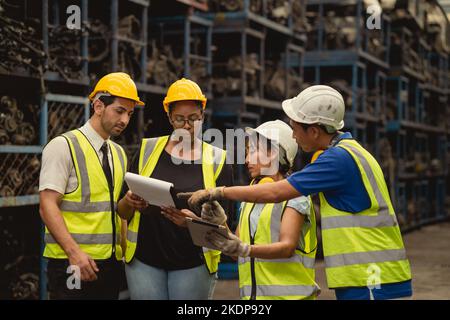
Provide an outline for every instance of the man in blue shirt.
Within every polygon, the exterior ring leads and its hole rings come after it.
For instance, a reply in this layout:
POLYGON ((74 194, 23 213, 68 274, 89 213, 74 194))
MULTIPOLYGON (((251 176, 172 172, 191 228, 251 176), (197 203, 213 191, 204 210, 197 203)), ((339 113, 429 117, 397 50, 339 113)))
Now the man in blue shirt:
MULTIPOLYGON (((412 296, 410 268, 397 222, 381 169, 375 159, 347 133, 339 132, 344 126, 345 105, 340 93, 329 86, 313 86, 304 90, 297 97, 283 101, 283 109, 290 119, 296 141, 303 151, 310 152, 325 150, 314 163, 308 165, 302 170, 293 174, 286 179, 272 184, 238 187, 221 187, 198 191, 190 196, 189 204, 196 211, 206 201, 226 199, 258 203, 267 203, 280 202, 303 195, 319 195, 322 221, 322 234, 328 286, 335 289, 337 299, 394 299, 412 296)), ((239 238, 224 241, 239 242, 239 238)))

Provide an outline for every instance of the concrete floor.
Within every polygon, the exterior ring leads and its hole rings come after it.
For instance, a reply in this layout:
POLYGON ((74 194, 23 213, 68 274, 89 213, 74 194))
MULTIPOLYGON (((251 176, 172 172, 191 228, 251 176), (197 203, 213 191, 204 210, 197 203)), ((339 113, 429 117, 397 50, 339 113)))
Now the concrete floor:
MULTIPOLYGON (((413 278, 413 300, 442 299, 450 300, 450 224, 449 222, 425 227, 407 234, 403 237, 408 257, 410 260, 413 278)), ((238 280, 219 280, 214 295, 214 299, 219 299, 232 300, 239 299, 238 280)), ((334 292, 328 289, 326 285, 323 260, 316 263, 316 280, 319 284, 322 290, 319 300, 324 300, 335 299, 334 292)))

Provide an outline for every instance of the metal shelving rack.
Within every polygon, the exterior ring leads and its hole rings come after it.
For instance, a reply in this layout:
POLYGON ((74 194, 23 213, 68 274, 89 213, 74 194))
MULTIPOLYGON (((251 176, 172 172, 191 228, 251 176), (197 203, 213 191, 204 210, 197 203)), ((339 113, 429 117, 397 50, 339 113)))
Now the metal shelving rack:
POLYGON ((391 65, 388 81, 388 85, 391 97, 395 99, 395 103, 391 105, 391 113, 386 125, 387 134, 393 146, 398 163, 395 180, 397 203, 396 207, 403 230, 409 230, 425 224, 439 221, 448 218, 448 213, 444 205, 445 183, 448 178, 448 174, 444 168, 448 162, 446 158, 446 147, 448 140, 446 129, 445 117, 448 107, 448 75, 441 71, 447 68, 449 47, 440 50, 428 40, 429 28, 426 22, 428 13, 426 7, 434 1, 405 1, 389 12, 393 18, 393 33, 397 38, 398 47, 391 50, 391 65), (413 58, 417 59, 420 63, 408 64, 406 53, 412 54, 413 58), (401 10, 404 14, 397 16, 395 10, 401 10), (402 46, 406 43, 410 44, 408 51, 402 46), (399 52, 405 53, 399 56, 399 52))
POLYGON ((404 230, 448 217, 444 207, 445 181, 448 177, 440 167, 448 161, 445 156, 448 143, 445 126, 445 111, 448 107, 448 74, 441 70, 448 70, 448 44, 446 50, 439 50, 427 40, 426 7, 423 0, 398 2, 389 10, 382 12, 381 41, 385 48, 375 55, 369 50, 368 41, 371 30, 367 30, 362 24, 365 14, 364 1, 309 0, 308 5, 308 15, 312 29, 308 34, 308 50, 305 55, 305 82, 328 84, 340 89, 346 99, 347 106, 351 106, 346 113, 346 128, 379 159, 384 150, 380 150, 379 146, 382 141, 388 139, 392 147, 397 163, 394 177, 390 177, 390 191, 393 198, 404 230), (339 41, 347 40, 333 38, 333 19, 340 18, 351 12, 353 20, 341 20, 342 25, 336 29, 345 34, 353 24, 354 45, 350 48, 339 49, 339 41), (346 79, 351 86, 334 81, 330 73, 340 79, 346 79), (370 105, 369 91, 377 92, 375 102, 370 105), (407 65, 413 58, 420 62, 407 65), (408 43, 410 51, 403 47, 408 43))
MULTIPOLYGON (((169 63, 174 63, 174 60, 181 61, 175 70, 171 70, 171 76, 167 78, 158 96, 153 96, 154 102, 156 98, 155 108, 162 109, 162 101, 167 89, 174 81, 183 77, 190 79, 197 82, 208 99, 208 105, 209 107, 213 98, 211 81, 212 75, 212 27, 213 23, 209 20, 202 17, 201 13, 208 11, 208 7, 206 3, 188 0, 176 0, 168 12, 167 7, 159 3, 150 6, 151 10, 149 20, 148 42, 154 44, 160 51, 169 48, 170 51, 164 53, 167 58, 169 63)), ((167 124, 166 113, 153 110, 152 114, 145 115, 152 118, 159 126, 148 132, 153 135, 167 134, 170 129, 167 124)), ((205 109, 205 123, 209 124, 212 111, 210 107, 205 109)))
MULTIPOLYGON (((213 73, 222 75, 226 68, 227 61, 231 58, 229 54, 221 54, 224 50, 232 51, 235 56, 239 58, 240 68, 234 77, 240 81, 236 81, 236 88, 232 92, 215 96, 214 103, 213 120, 222 123, 226 128, 258 125, 263 120, 265 111, 271 110, 282 115, 280 101, 268 98, 264 88, 266 69, 266 58, 269 52, 277 54, 279 58, 278 63, 282 69, 297 68, 301 78, 303 47, 305 37, 300 30, 294 30, 292 17, 286 20, 286 25, 269 20, 267 9, 267 1, 262 1, 262 7, 260 12, 255 13, 251 9, 249 0, 245 0, 239 10, 234 12, 214 12, 203 15, 214 22, 213 35, 213 44, 218 48, 214 56, 213 73), (240 48, 231 48, 226 45, 226 41, 232 40, 240 43, 240 48), (292 65, 288 59, 292 55, 299 65, 292 65), (255 78, 252 82, 253 87, 250 89, 249 74, 255 78), (277 40, 277 45, 272 45, 271 40, 277 40), (251 69, 248 64, 252 64, 251 69)), ((289 81, 289 77, 286 72, 284 81, 286 85, 289 81)), ((294 1, 287 1, 291 9, 294 1)), ((306 1, 301 1, 302 12, 306 1)), ((283 94, 283 98, 287 97, 287 90, 283 94)))
MULTIPOLYGON (((147 95, 155 93, 161 93, 164 89, 147 83, 146 79, 147 65, 148 61, 147 52, 148 16, 149 0, 109 0, 109 11, 105 11, 110 14, 105 15, 104 10, 99 11, 94 2, 88 2, 94 7, 89 7, 89 21, 97 20, 109 26, 109 32, 106 36, 109 42, 109 53, 105 64, 98 70, 94 66, 89 66, 89 70, 96 70, 96 76, 98 78, 110 72, 122 71, 130 74, 136 84, 142 99, 145 99, 147 95)), ((129 126, 132 130, 128 129, 119 137, 114 140, 124 146, 129 157, 131 157, 139 146, 139 143, 144 136, 144 128, 146 123, 144 119, 144 107, 137 107, 137 108, 129 126)))
POLYGON ((317 84, 330 84, 342 92, 346 100, 347 109, 345 121, 347 130, 372 152, 378 156, 378 142, 383 133, 380 124, 383 119, 385 100, 387 73, 389 66, 390 34, 390 17, 381 14, 381 30, 368 30, 365 26, 365 9, 364 1, 354 0, 356 1, 310 0, 308 4, 308 15, 310 19, 311 29, 308 33, 308 50, 305 55, 305 82, 317 84), (379 44, 375 51, 369 44, 373 36, 379 44), (347 48, 342 44, 347 40, 352 47, 347 48), (355 19, 347 21, 350 12, 355 19), (342 32, 343 36, 335 35, 342 32), (347 82, 337 81, 343 79, 347 82))
MULTIPOLYGON (((89 116, 88 100, 80 96, 76 96, 72 94, 54 94, 49 91, 56 90, 55 84, 63 83, 77 87, 73 92, 78 92, 89 84, 87 76, 87 37, 86 33, 82 32, 80 38, 80 51, 82 55, 79 57, 81 74, 79 79, 72 79, 64 77, 56 72, 47 70, 43 74, 41 79, 34 77, 24 77, 14 73, 5 74, 0 76, 5 77, 14 77, 18 82, 34 88, 36 99, 35 103, 39 105, 39 136, 37 145, 0 145, 0 154, 20 154, 25 157, 34 154, 40 156, 43 148, 48 141, 49 119, 53 110, 48 105, 53 102, 57 102, 62 104, 83 105, 82 115, 86 120, 89 116), (42 85, 43 83, 47 92, 42 92, 42 85)), ((48 36, 50 23, 49 18, 49 12, 53 13, 51 22, 52 26, 56 26, 60 25, 60 19, 58 15, 60 6, 60 0, 42 0, 42 9, 41 14, 43 47, 46 57, 44 64, 48 66, 48 60, 51 55, 51 47, 48 36)), ((0 207, 5 207, 31 205, 39 203, 38 193, 33 194, 18 194, 13 196, 0 198, 0 207)), ((78 3, 84 9, 87 5, 87 0, 83 0, 78 3)), ((86 15, 83 14, 82 19, 84 24, 86 21, 86 15)), ((71 112, 70 116, 75 116, 71 112)), ((18 92, 16 96, 20 96, 18 92)))
MULTIPOLYGON (((251 0, 245 0, 233 11, 225 11, 221 8, 214 8, 210 3, 210 10, 216 11, 201 14, 201 16, 213 22, 213 38, 212 42, 214 49, 212 74, 217 76, 213 83, 214 100, 212 102, 212 126, 225 130, 231 128, 255 127, 267 119, 282 117, 281 101, 291 95, 298 94, 289 91, 289 86, 296 81, 302 83, 304 45, 306 41, 305 31, 301 28, 296 28, 292 15, 288 15, 284 24, 271 20, 268 10, 268 1, 263 0, 258 11, 252 10, 251 0), (270 97, 267 85, 270 76, 274 76, 274 70, 284 70, 280 77, 284 87, 281 91, 277 89, 278 98, 270 97), (239 43, 241 46, 229 46, 228 43, 239 43), (267 64, 268 58, 275 63, 271 66, 267 64)), ((240 183, 244 183, 244 175, 242 166, 238 167, 236 177, 240 183)), ((305 12, 305 1, 301 0, 296 3, 302 16, 305 12)), ((294 1, 290 0, 286 1, 289 10, 293 10, 294 1)))

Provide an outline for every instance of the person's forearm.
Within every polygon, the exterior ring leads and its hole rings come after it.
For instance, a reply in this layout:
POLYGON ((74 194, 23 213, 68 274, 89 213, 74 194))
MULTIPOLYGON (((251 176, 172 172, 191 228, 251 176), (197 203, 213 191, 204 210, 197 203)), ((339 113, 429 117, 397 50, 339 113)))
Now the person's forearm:
POLYGON ((281 242, 265 245, 252 245, 251 247, 250 256, 255 258, 268 259, 283 259, 291 257, 295 252, 295 246, 290 245, 289 243, 281 242))
POLYGON ((293 188, 294 187, 289 187, 289 183, 284 180, 278 182, 272 183, 268 183, 250 186, 246 186, 224 187, 224 195, 226 199, 237 201, 242 201, 254 203, 276 203, 291 199, 300 196, 300 193, 293 188))
POLYGON ((58 205, 51 202, 44 202, 45 203, 41 203, 40 210, 40 214, 46 226, 57 243, 58 243, 68 256, 70 256, 74 253, 79 250, 79 246, 70 234, 68 230, 58 205))
POLYGON ((129 206, 127 202, 126 202, 123 197, 118 203, 117 212, 120 217, 125 220, 129 221, 133 216, 135 211, 133 207, 129 206))

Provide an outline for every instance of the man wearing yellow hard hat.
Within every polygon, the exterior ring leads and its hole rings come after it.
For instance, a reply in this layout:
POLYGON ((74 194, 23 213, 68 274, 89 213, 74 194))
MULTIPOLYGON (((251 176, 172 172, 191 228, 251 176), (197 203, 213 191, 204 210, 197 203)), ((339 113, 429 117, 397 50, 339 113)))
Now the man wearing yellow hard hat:
MULTIPOLYGON (((160 207, 151 205, 147 208, 136 210, 125 201, 130 195, 130 191, 124 190, 125 196, 118 204, 118 212, 122 218, 129 221, 127 237, 126 262, 125 270, 131 299, 179 300, 194 299, 204 300, 210 297, 213 290, 221 252, 195 246, 192 242, 188 230, 178 225, 186 219, 174 220, 164 207, 162 215, 160 207)), ((233 185, 233 173, 231 165, 225 164, 226 152, 200 140, 197 134, 201 129, 207 99, 195 82, 184 78, 172 83, 163 102, 163 106, 173 130, 171 135, 146 139, 142 141, 141 146, 130 168, 130 172, 170 182, 177 191, 192 191, 200 188, 227 185, 233 185), (180 145, 188 144, 188 148, 180 150, 180 145), (176 136, 183 137, 181 142, 176 136)), ((231 201, 223 201, 222 205, 227 212, 232 214, 234 208, 231 201)), ((187 201, 178 201, 175 205, 179 208, 187 208, 187 201)))
MULTIPOLYGON (((122 147, 111 141, 109 137, 120 135, 127 126, 134 111, 135 105, 145 105, 139 98, 135 84, 128 74, 120 72, 107 74, 99 80, 89 97, 93 110, 92 116, 82 127, 65 133, 51 140, 43 150, 40 177, 40 214, 46 226, 44 256, 49 259, 47 271, 49 295, 49 299, 118 299, 120 284, 118 280, 123 269, 120 241, 121 221, 115 210, 127 167, 127 157, 122 147)), ((138 199, 130 199, 128 204, 137 208, 144 203, 138 199)))

